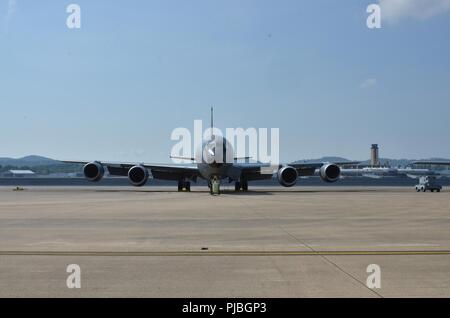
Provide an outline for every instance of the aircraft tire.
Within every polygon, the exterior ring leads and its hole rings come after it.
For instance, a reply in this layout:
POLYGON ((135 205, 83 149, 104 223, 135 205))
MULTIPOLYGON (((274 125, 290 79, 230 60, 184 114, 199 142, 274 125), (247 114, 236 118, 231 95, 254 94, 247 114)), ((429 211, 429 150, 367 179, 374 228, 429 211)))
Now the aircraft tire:
POLYGON ((178 183, 178 192, 182 192, 185 191, 190 192, 190 183, 189 181, 185 181, 179 180, 178 183))

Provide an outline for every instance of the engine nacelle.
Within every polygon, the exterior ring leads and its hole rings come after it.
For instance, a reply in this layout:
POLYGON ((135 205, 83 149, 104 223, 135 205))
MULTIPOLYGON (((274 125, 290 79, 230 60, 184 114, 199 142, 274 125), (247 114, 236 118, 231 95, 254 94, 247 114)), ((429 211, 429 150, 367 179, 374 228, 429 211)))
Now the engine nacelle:
POLYGON ((138 166, 134 166, 128 170, 128 177, 131 184, 138 187, 145 185, 149 177, 149 173, 147 169, 147 168, 144 167, 139 165, 138 166))
POLYGON ((97 182, 101 180, 103 178, 105 171, 104 167, 98 162, 91 162, 86 164, 83 168, 83 172, 86 179, 93 182, 97 182))
POLYGON ((335 182, 339 179, 341 172, 341 171, 340 167, 334 164, 325 164, 327 165, 323 165, 320 169, 320 176, 323 181, 330 183, 335 182))
POLYGON ((278 180, 281 185, 285 187, 291 187, 295 185, 297 181, 298 175, 298 173, 296 169, 290 166, 286 166, 279 169, 277 174, 278 180))

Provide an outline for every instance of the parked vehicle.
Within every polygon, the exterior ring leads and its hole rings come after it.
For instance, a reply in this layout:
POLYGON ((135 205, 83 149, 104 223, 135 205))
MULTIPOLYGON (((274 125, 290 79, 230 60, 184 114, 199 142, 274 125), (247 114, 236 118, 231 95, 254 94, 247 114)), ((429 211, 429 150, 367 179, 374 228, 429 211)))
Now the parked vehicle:
POLYGON ((419 178, 419 184, 415 186, 416 191, 419 192, 425 192, 428 190, 432 192, 436 191, 439 192, 441 191, 442 187, 441 185, 437 183, 436 178, 437 177, 429 176, 424 176, 419 178))

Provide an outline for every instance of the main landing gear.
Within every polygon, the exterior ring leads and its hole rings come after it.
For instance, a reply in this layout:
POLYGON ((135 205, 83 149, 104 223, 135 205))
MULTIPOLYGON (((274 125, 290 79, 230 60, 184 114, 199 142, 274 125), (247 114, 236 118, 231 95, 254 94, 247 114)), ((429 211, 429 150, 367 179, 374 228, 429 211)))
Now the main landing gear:
POLYGON ((237 192, 241 190, 245 192, 248 191, 248 182, 246 181, 236 181, 235 184, 235 191, 237 192))
POLYGON ((190 192, 190 183, 189 181, 179 180, 178 183, 178 192, 190 192))

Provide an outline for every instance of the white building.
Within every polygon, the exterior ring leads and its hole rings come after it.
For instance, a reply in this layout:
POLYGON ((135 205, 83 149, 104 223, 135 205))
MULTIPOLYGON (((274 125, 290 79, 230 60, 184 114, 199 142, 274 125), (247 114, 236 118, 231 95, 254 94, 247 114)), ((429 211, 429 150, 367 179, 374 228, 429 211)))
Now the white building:
POLYGON ((21 178, 30 177, 34 177, 36 176, 35 172, 34 172, 30 170, 9 170, 3 174, 5 178, 6 177, 21 178))

